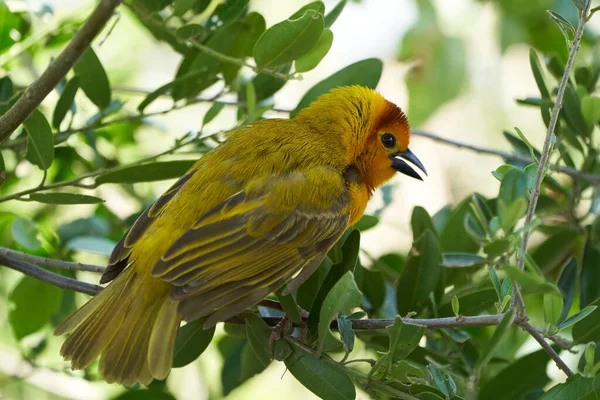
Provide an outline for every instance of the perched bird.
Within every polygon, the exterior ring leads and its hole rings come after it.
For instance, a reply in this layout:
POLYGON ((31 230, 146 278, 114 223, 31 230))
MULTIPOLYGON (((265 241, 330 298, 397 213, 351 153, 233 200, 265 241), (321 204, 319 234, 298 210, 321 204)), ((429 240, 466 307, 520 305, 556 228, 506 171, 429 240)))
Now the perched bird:
POLYGON ((100 371, 107 382, 148 384, 153 378, 164 379, 170 372, 175 338, 182 319, 190 321, 205 317, 204 326, 209 327, 234 316, 259 302, 270 293, 286 285, 284 293, 292 292, 318 267, 328 251, 348 227, 359 221, 374 190, 392 177, 397 171, 415 178, 421 178, 404 160, 426 172, 419 160, 408 148, 410 133, 408 121, 401 109, 366 87, 339 87, 323 95, 292 119, 270 119, 253 122, 229 133, 226 141, 204 156, 136 220, 113 250, 101 283, 113 282, 64 321, 55 331, 56 335, 71 333, 60 352, 74 369, 84 369, 100 355, 100 371))

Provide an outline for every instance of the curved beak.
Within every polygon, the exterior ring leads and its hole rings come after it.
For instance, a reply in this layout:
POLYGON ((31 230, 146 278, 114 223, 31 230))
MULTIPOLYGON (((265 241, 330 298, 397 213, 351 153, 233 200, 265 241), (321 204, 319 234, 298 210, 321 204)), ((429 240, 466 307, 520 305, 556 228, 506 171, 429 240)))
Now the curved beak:
POLYGON ((392 167, 397 170, 397 171, 416 179, 423 180, 421 176, 408 164, 404 160, 408 161, 414 165, 419 169, 427 176, 427 173, 423 165, 414 153, 413 154, 409 149, 405 150, 407 151, 390 154, 389 156, 392 161, 392 167))

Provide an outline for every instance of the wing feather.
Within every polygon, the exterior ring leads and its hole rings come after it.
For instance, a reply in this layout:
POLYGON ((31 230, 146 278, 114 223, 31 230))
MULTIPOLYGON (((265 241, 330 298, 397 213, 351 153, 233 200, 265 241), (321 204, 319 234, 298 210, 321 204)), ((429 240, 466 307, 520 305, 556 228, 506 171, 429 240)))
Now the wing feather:
POLYGON ((180 301, 179 310, 187 321, 207 317, 204 325, 209 326, 235 315, 258 302, 296 276, 291 283, 295 289, 318 267, 328 250, 343 233, 347 226, 350 213, 350 198, 341 175, 329 168, 320 167, 314 170, 302 173, 296 172, 257 183, 251 183, 242 191, 235 194, 198 220, 185 234, 181 236, 152 268, 151 274, 177 286, 172 293, 172 299, 180 301))

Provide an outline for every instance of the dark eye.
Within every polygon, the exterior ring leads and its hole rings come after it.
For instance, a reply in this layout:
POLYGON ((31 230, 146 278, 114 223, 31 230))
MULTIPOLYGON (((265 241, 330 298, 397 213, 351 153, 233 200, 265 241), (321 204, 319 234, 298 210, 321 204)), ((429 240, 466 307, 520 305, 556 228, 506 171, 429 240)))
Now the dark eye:
POLYGON ((381 136, 381 141, 385 148, 392 148, 394 147, 396 143, 396 139, 395 136, 389 133, 386 133, 381 136))

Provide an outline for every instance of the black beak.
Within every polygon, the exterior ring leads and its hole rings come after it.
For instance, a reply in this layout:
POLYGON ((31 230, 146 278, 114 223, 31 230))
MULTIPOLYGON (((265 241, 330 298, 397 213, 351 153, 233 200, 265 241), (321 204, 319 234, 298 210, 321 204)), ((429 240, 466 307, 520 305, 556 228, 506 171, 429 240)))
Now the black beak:
POLYGON ((408 164, 403 160, 406 160, 412 163, 427 175, 425 168, 416 155, 408 149, 406 151, 390 154, 389 156, 392 161, 392 167, 397 170, 397 171, 416 179, 423 180, 421 176, 408 164))

